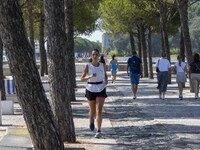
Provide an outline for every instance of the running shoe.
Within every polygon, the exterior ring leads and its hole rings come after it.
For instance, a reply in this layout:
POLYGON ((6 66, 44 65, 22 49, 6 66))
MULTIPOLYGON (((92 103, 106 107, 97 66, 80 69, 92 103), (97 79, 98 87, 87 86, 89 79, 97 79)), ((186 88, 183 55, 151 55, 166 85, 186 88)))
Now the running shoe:
POLYGON ((89 124, 91 125, 89 126, 91 131, 94 131, 95 127, 94 123, 93 122, 89 124))
POLYGON ((162 100, 165 100, 165 94, 163 94, 162 100))
POLYGON ((101 133, 102 132, 96 132, 95 136, 93 137, 98 138, 100 138, 102 136, 101 133))

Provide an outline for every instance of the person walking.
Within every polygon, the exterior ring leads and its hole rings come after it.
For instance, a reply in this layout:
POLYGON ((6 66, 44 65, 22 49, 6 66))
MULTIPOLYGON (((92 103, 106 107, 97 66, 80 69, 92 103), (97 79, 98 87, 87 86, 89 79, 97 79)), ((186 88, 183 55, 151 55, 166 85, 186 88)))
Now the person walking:
POLYGON ((116 76, 117 72, 118 64, 117 60, 115 59, 115 55, 112 55, 112 60, 110 61, 109 66, 111 73, 112 82, 113 84, 116 80, 116 76))
POLYGON ((106 64, 106 62, 104 58, 104 56, 105 55, 101 54, 99 62, 104 63, 102 64, 106 64))
POLYGON ((107 97, 106 90, 106 86, 108 82, 107 77, 106 69, 104 64, 100 62, 99 63, 99 58, 100 54, 98 49, 93 49, 92 52, 92 61, 86 65, 81 76, 81 82, 83 82, 87 81, 86 89, 86 93, 85 96, 87 99, 89 107, 89 119, 90 123, 89 128, 90 126, 91 131, 94 131, 95 127, 94 123, 95 119, 95 113, 96 115, 96 121, 97 131, 95 135, 95 138, 97 138, 101 137, 101 132, 102 118, 102 114, 104 102, 106 97, 107 97))
POLYGON ((157 89, 159 89, 159 98, 164 100, 165 98, 165 94, 167 90, 168 78, 168 74, 170 67, 170 63, 168 59, 166 58, 166 54, 163 50, 163 52, 161 52, 161 58, 157 61, 156 66, 157 67, 159 71, 157 73, 158 86, 157 89))
POLYGON ((177 58, 178 62, 176 62, 174 67, 176 74, 176 81, 178 85, 179 93, 179 99, 182 100, 183 98, 183 88, 185 84, 186 80, 186 64, 183 60, 183 57, 180 55, 178 55, 177 58))
POLYGON ((197 99, 199 98, 199 94, 198 96, 199 92, 200 78, 200 57, 198 53, 195 53, 193 57, 193 62, 190 63, 189 68, 189 78, 191 81, 192 88, 195 94, 195 97, 193 98, 197 99))
POLYGON ((137 52, 135 51, 133 51, 133 56, 129 58, 128 57, 127 66, 127 75, 130 76, 131 86, 133 95, 133 99, 136 99, 137 95, 136 97, 139 82, 140 78, 140 75, 142 78, 142 73, 143 69, 142 64, 142 60, 137 56, 137 52), (130 71, 130 75, 129 73, 130 71))

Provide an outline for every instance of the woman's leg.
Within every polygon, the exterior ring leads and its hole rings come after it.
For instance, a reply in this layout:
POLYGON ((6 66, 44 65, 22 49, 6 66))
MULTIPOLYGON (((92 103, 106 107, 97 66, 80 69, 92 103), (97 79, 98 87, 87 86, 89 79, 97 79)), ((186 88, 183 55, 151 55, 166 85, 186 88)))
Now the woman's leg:
POLYGON ((199 97, 199 93, 200 81, 200 75, 198 75, 197 80, 198 84, 197 82, 197 97, 199 97))
POLYGON ((179 92, 179 96, 182 96, 183 88, 183 83, 179 82, 178 85, 179 92))
POLYGON ((168 72, 163 72, 162 77, 162 87, 161 91, 165 93, 167 91, 168 77, 168 72))
POLYGON ((136 97, 138 86, 137 84, 131 84, 132 90, 132 92, 135 100, 136 97))
POLYGON ((192 83, 194 87, 195 97, 196 99, 198 96, 198 82, 195 80, 193 80, 193 83, 192 83))
POLYGON ((160 88, 161 94, 163 101, 165 98, 165 93, 167 90, 168 76, 168 72, 160 72, 160 77, 161 75, 160 79, 161 77, 160 81, 161 80, 160 84, 160 88))
POLYGON ((197 88, 197 97, 199 97, 199 91, 200 81, 198 81, 197 88))
POLYGON ((116 80, 116 73, 117 72, 113 73, 113 82, 117 81, 116 80))
POLYGON ((103 107, 105 99, 104 97, 97 97, 96 100, 96 119, 97 131, 100 131, 101 130, 102 120, 102 115, 103 107))
POLYGON ((160 73, 157 73, 157 84, 158 82, 157 90, 158 88, 160 93, 161 87, 161 77, 160 73))
POLYGON ((90 101, 92 100, 88 100, 89 110, 89 119, 90 123, 94 123, 94 119, 96 108, 96 101, 94 100, 90 101))
POLYGON ((197 75, 192 73, 190 78, 192 83, 193 88, 194 88, 195 98, 196 100, 198 93, 198 89, 197 85, 198 87, 198 82, 196 76, 197 75))
POLYGON ((114 81, 114 73, 112 71, 111 74, 112 84, 114 81))
POLYGON ((161 100, 162 97, 162 93, 160 89, 159 91, 159 97, 161 100))
POLYGON ((198 84, 196 80, 192 80, 192 85, 194 89, 195 97, 196 99, 197 95, 198 91, 197 93, 198 89, 197 90, 198 87, 197 86, 198 84))

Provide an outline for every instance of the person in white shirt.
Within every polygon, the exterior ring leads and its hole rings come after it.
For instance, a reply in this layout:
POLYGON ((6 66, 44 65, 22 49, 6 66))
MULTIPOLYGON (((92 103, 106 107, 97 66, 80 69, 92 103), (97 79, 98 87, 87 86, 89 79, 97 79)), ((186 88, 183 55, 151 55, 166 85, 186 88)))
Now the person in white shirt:
POLYGON ((168 74, 170 67, 170 63, 168 59, 166 57, 166 53, 163 51, 161 54, 161 58, 157 61, 156 66, 157 68, 158 66, 159 72, 157 72, 157 75, 158 85, 157 89, 159 89, 159 98, 164 100, 165 98, 165 93, 167 90, 168 78, 168 74))
POLYGON ((87 98, 89 106, 89 116, 90 124, 89 126, 92 132, 95 128, 94 121, 95 115, 96 113, 96 119, 97 131, 95 135, 96 139, 97 138, 101 137, 101 133, 102 115, 103 107, 106 96, 107 98, 106 90, 106 86, 108 82, 107 77, 106 69, 106 65, 101 62, 99 62, 99 58, 100 54, 98 49, 93 49, 92 52, 92 58, 90 63, 86 64, 86 65, 82 74, 81 79, 82 82, 87 81, 86 89, 86 93, 85 95, 87 98))
POLYGON ((183 98, 183 88, 186 81, 186 64, 187 63, 183 62, 183 57, 180 55, 178 55, 177 58, 178 62, 176 62, 174 67, 176 74, 176 81, 178 85, 179 93, 179 99, 182 100, 183 98))

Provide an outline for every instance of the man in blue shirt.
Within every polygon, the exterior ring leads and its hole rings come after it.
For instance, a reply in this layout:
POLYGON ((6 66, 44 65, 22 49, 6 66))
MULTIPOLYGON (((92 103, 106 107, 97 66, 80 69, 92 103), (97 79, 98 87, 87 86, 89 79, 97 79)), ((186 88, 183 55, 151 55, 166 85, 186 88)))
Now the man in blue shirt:
POLYGON ((137 52, 135 51, 133 51, 133 56, 128 59, 127 64, 127 75, 130 76, 131 84, 133 95, 133 99, 136 99, 136 96, 139 82, 140 78, 140 74, 142 78, 142 70, 143 72, 142 68, 143 70, 142 65, 142 60, 137 56, 137 52), (129 73, 130 71, 130 75, 129 73))

